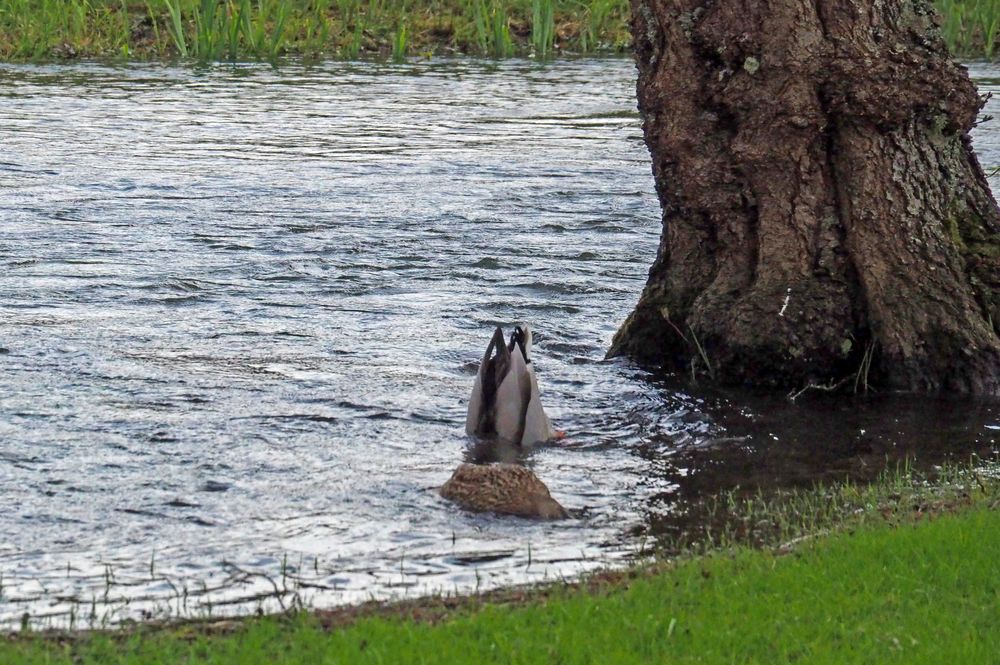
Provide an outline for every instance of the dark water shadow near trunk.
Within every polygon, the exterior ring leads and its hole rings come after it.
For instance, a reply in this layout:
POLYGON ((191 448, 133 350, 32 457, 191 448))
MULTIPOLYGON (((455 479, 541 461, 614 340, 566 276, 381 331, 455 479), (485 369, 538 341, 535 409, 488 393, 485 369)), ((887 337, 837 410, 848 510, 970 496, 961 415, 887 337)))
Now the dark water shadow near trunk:
POLYGON ((881 474, 907 469, 929 472, 942 463, 965 464, 971 460, 995 457, 1000 449, 1000 400, 949 399, 897 394, 836 396, 818 394, 803 396, 793 402, 785 396, 738 389, 707 389, 671 376, 650 379, 668 394, 689 396, 689 402, 698 409, 687 417, 709 423, 709 431, 697 438, 652 434, 636 449, 639 455, 649 460, 649 472, 665 490, 648 496, 646 528, 652 537, 691 528, 697 504, 718 493, 733 492, 738 496, 771 495, 778 491, 846 481, 865 483, 876 480, 881 474))

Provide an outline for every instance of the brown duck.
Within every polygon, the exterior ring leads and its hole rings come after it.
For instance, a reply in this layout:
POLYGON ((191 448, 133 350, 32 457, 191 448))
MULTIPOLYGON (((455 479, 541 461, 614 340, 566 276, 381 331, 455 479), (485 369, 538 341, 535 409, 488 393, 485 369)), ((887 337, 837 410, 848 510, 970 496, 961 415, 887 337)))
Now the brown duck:
POLYGON ((566 510, 551 496, 547 487, 533 472, 522 466, 511 464, 496 464, 482 465, 462 463, 440 490, 441 495, 468 510, 479 512, 492 512, 539 519, 563 519, 569 516, 566 510))

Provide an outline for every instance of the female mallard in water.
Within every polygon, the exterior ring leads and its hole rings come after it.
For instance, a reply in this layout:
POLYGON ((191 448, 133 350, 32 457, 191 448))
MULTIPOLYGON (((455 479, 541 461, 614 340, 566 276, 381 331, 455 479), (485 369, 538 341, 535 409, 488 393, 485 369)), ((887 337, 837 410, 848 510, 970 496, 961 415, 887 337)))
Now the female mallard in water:
POLYGON ((508 344, 504 343, 503 330, 497 327, 483 357, 474 384, 467 415, 466 430, 469 435, 494 436, 524 446, 557 438, 562 434, 554 430, 541 405, 537 381, 530 358, 531 330, 526 326, 516 326, 508 344))
POLYGON ((496 464, 482 465, 462 463, 440 490, 440 494, 445 498, 455 502, 466 509, 478 512, 492 512, 539 519, 562 519, 569 516, 563 506, 553 499, 544 483, 529 469, 515 464, 496 464))

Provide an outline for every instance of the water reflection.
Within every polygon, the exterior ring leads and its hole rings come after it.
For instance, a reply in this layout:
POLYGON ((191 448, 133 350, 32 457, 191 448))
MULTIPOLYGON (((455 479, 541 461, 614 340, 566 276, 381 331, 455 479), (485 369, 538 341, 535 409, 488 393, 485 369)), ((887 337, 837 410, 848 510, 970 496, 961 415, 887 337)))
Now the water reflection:
POLYGON ((847 480, 870 481, 887 468, 910 459, 926 467, 946 461, 963 462, 974 456, 989 458, 996 452, 1000 434, 988 425, 1000 419, 1000 405, 995 401, 879 395, 832 398, 825 395, 791 401, 779 395, 765 395, 741 391, 705 390, 700 417, 714 425, 715 432, 680 444, 669 437, 652 437, 643 445, 644 455, 670 460, 663 473, 676 478, 676 498, 693 498, 715 491, 742 488, 750 492, 774 486, 795 487, 847 480))

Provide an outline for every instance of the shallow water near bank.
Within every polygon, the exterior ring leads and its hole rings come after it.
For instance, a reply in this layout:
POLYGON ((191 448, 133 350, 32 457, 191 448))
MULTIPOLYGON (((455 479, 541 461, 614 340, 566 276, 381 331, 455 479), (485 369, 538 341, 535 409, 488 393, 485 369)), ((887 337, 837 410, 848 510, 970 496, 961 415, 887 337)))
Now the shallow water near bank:
MULTIPOLYGON (((797 401, 725 391, 704 392, 603 356, 613 333, 635 302, 657 248, 659 214, 634 99, 634 68, 629 60, 584 60, 541 66, 528 62, 435 61, 407 65, 231 66, 192 70, 149 65, 0 66, 0 266, 0 625, 86 626, 143 618, 271 612, 296 603, 318 606, 557 579, 629 560, 699 496, 723 487, 792 484, 870 474, 916 450, 928 461, 994 451, 1000 428, 997 404, 879 397, 835 402, 807 394, 797 401), (565 445, 541 447, 523 457, 575 518, 551 524, 461 512, 434 492, 460 462, 482 453, 463 433, 465 406, 475 369, 493 327, 522 321, 536 328, 536 369, 550 417, 570 435, 565 445)), ((990 122, 975 130, 983 166, 1000 165, 1000 136, 990 122)), ((984 80, 998 71, 977 67, 984 80)))

